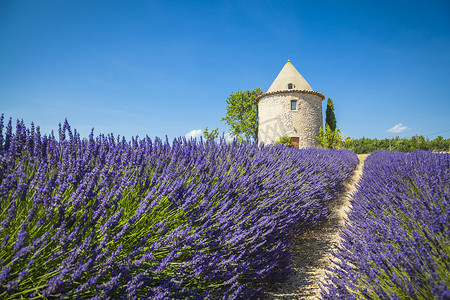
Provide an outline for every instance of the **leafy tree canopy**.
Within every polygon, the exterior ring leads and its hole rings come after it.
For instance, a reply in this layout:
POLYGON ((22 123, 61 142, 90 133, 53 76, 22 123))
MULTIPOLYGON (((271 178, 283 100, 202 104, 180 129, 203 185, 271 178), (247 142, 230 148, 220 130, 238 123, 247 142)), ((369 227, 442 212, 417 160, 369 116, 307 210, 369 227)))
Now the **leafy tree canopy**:
POLYGON ((250 91, 248 90, 231 93, 227 100, 226 116, 221 120, 224 121, 230 126, 230 133, 235 137, 241 140, 247 136, 257 140, 258 128, 258 106, 255 99, 264 92, 262 88, 257 88, 250 91))

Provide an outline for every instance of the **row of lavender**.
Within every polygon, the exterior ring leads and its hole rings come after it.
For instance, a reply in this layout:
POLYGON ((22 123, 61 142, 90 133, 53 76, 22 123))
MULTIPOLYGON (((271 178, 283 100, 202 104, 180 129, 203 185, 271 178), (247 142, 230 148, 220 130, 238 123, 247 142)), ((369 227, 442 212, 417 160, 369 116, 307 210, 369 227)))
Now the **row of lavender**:
POLYGON ((59 128, 59 137, 41 135, 38 127, 27 128, 19 120, 14 131, 10 121, 4 129, 2 116, 0 130, 0 299, 27 297, 118 299, 222 298, 226 299, 260 297, 267 283, 286 276, 292 235, 321 222, 328 214, 326 202, 334 198, 357 163, 357 156, 349 151, 297 150, 280 147, 263 147, 250 143, 207 143, 177 139, 171 145, 158 139, 133 139, 129 142, 109 135, 81 139, 76 130, 72 131, 67 121, 59 128))
POLYGON ((340 246, 333 254, 337 265, 331 269, 322 290, 323 299, 450 299, 450 154, 427 152, 418 150, 408 154, 381 150, 373 153, 366 159, 362 178, 358 190, 351 201, 352 207, 347 226, 341 234, 343 240, 340 246))

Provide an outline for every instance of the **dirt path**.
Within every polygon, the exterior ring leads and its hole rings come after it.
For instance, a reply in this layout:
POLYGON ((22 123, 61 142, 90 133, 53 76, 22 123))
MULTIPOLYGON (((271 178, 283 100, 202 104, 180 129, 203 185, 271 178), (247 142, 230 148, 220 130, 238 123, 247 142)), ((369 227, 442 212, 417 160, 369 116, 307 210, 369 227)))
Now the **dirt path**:
POLYGON ((292 263, 293 273, 290 279, 284 283, 273 287, 273 291, 269 293, 268 299, 321 299, 319 285, 318 287, 317 282, 325 277, 323 266, 329 262, 330 255, 326 252, 333 247, 339 240, 338 234, 344 223, 344 219, 349 209, 349 200, 350 194, 356 190, 355 185, 358 181, 362 173, 363 162, 367 155, 359 155, 360 162, 355 169, 353 174, 345 183, 345 192, 340 195, 330 208, 332 212, 328 221, 316 229, 305 233, 295 239, 293 247, 294 252, 292 258, 292 263))

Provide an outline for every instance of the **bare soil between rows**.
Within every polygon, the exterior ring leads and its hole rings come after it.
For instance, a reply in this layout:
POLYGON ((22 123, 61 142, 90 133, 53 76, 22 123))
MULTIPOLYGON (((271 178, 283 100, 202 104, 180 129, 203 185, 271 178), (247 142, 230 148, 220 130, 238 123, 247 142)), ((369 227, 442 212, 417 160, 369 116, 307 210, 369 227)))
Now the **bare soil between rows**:
POLYGON ((352 193, 356 191, 356 184, 359 180, 362 174, 363 162, 368 155, 358 155, 360 162, 356 167, 352 175, 344 184, 345 190, 336 200, 331 202, 330 209, 331 213, 328 220, 315 229, 304 233, 294 238, 293 247, 293 254, 291 258, 291 265, 293 272, 287 281, 273 286, 270 291, 267 299, 273 300, 307 299, 321 299, 320 289, 318 285, 318 281, 323 281, 325 274, 324 266, 330 263, 331 255, 327 252, 334 249, 339 242, 339 232, 344 226, 347 213, 350 209, 350 204, 349 200, 352 193))

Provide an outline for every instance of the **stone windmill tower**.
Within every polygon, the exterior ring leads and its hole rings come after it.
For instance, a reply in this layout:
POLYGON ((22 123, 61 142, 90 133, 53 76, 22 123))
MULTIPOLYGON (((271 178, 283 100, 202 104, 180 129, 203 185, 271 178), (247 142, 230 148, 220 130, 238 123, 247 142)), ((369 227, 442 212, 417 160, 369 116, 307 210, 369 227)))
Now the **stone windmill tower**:
POLYGON ((261 94, 256 100, 258 103, 258 141, 265 144, 274 143, 283 136, 287 136, 291 138, 294 147, 299 148, 303 148, 318 147, 318 142, 316 138, 323 123, 322 110, 322 101, 326 96, 313 90, 292 64, 288 60, 266 93, 261 94))

